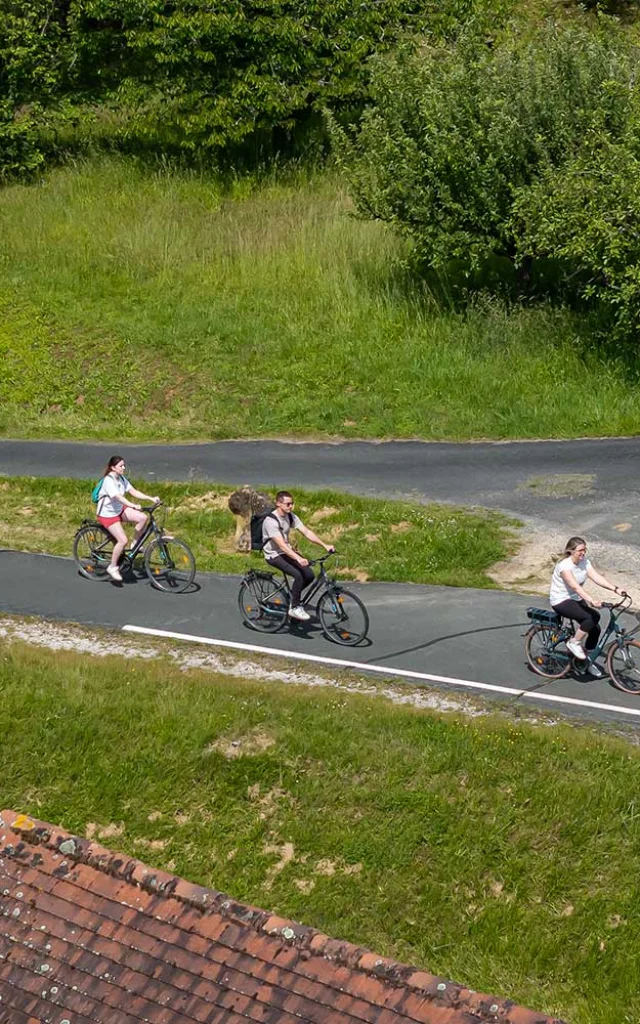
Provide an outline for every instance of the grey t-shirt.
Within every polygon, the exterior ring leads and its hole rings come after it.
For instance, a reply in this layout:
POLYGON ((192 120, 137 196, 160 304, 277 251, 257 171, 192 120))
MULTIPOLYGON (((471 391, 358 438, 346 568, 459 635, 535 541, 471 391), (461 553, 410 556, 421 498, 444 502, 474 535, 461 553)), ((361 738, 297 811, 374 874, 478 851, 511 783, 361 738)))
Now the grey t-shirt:
POLYGON ((282 517, 275 510, 264 518, 262 530, 263 550, 266 561, 274 559, 285 553, 280 548, 271 538, 276 536, 281 537, 288 544, 291 529, 299 529, 303 524, 295 513, 289 513, 282 517))

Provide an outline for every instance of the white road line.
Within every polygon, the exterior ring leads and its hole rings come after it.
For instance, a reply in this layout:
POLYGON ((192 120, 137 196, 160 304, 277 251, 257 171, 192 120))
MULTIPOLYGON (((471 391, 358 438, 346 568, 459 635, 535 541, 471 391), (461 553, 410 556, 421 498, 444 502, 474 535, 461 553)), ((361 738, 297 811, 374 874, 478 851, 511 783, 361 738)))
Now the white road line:
POLYGON ((127 624, 122 627, 122 631, 197 643, 217 647, 226 648, 300 661, 305 661, 343 668, 351 668, 380 674, 424 681, 443 683, 453 686, 489 691, 523 697, 534 700, 618 713, 626 715, 640 717, 640 706, 636 709, 615 705, 510 687, 396 668, 395 667, 293 652, 269 647, 156 629, 127 624))

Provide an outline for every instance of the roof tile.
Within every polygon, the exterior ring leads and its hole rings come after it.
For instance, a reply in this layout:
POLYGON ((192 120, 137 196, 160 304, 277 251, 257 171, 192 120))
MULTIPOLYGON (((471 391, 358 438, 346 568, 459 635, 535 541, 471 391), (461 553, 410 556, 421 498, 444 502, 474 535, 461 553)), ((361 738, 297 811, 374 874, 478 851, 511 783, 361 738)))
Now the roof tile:
POLYGON ((66 1010, 74 1024, 141 1024, 190 1024, 455 1024, 555 1024, 551 1019, 505 1001, 481 994, 257 908, 236 902, 223 894, 182 880, 51 825, 5 810, 0 815, 0 1024, 58 1023, 66 1010))

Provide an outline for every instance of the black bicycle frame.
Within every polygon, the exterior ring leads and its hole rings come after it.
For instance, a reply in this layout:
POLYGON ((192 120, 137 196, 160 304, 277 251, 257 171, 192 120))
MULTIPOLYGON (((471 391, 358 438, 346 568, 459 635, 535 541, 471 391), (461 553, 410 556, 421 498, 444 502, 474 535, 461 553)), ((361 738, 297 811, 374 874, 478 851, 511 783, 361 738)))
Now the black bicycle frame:
MULTIPOLYGON (((152 533, 158 537, 162 537, 162 529, 156 524, 153 513, 158 506, 153 507, 143 508, 141 510, 149 515, 149 519, 145 528, 139 539, 134 543, 133 547, 124 551, 122 554, 132 561, 139 553, 152 533)), ((84 520, 82 525, 85 526, 97 525, 108 532, 110 539, 115 540, 115 539, 108 529, 98 522, 93 520, 84 520)))
POLYGON ((131 549, 125 550, 124 554, 130 559, 133 560, 141 550, 152 533, 158 537, 162 537, 162 530, 156 523, 153 514, 154 508, 141 508, 141 510, 149 515, 149 519, 143 532, 138 540, 131 549))
MULTIPOLYGON (((318 595, 323 590, 327 592, 336 586, 336 582, 328 576, 323 564, 324 558, 316 560, 310 560, 308 565, 320 564, 320 571, 308 588, 306 592, 301 598, 301 602, 303 606, 311 603, 318 595)), ((286 591, 290 598, 291 589, 288 577, 286 573, 282 573, 283 580, 276 589, 268 595, 268 600, 271 601, 276 593, 280 593, 286 591)))

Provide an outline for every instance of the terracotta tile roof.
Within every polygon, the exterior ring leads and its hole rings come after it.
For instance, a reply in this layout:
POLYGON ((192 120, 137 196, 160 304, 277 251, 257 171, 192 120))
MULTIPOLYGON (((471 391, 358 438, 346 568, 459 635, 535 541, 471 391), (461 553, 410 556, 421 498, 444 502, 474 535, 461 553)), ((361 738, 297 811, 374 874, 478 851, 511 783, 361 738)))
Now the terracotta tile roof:
POLYGON ((509 1002, 489 997, 344 942, 159 871, 52 826, 9 811, 0 812, 0 1024, 140 1024, 186 1024, 191 1021, 206 1024, 390 1024, 508 1024, 560 1024, 509 1002))

